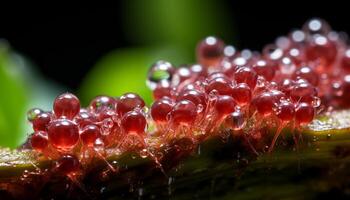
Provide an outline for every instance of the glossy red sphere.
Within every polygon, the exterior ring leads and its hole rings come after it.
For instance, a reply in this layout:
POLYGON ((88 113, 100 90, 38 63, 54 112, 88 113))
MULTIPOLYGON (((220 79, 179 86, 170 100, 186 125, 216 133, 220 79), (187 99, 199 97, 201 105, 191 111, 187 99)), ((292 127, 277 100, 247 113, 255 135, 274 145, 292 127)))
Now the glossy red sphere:
POLYGON ((92 114, 92 113, 85 110, 81 110, 76 116, 75 115, 74 122, 76 122, 78 126, 82 128, 88 125, 95 123, 97 119, 96 119, 95 115, 92 114))
POLYGON ((53 109, 54 113, 57 118, 61 117, 65 117, 69 119, 73 119, 75 115, 79 113, 80 107, 80 102, 78 98, 74 95, 70 93, 65 93, 63 94, 62 94, 57 97, 56 98, 54 102, 53 109))
POLYGON ((252 68, 244 66, 240 67, 238 67, 235 72, 234 76, 237 83, 244 83, 248 84, 248 86, 252 89, 254 89, 256 85, 258 76, 257 75, 257 74, 252 68))
POLYGON ((142 134, 144 133, 147 126, 147 122, 145 117, 141 112, 137 111, 130 111, 126 113, 125 114, 122 118, 121 123, 121 125, 125 133, 131 133, 142 134))
POLYGON ((127 93, 123 95, 122 95, 117 102, 117 111, 121 116, 126 113, 136 108, 138 108, 142 109, 145 105, 145 103, 143 99, 138 95, 134 93, 127 93))
POLYGON ((153 103, 150 109, 150 113, 153 120, 158 123, 163 123, 167 121, 167 117, 168 115, 172 110, 174 105, 174 101, 172 99, 168 98, 161 98, 153 103))
POLYGON ((41 113, 38 115, 36 117, 32 122, 34 132, 35 131, 47 131, 47 127, 51 120, 52 116, 50 113, 44 112, 45 113, 41 113))
POLYGON ((277 66, 274 65, 274 62, 270 61, 262 60, 258 60, 253 66, 253 68, 257 74, 265 78, 265 80, 270 81, 274 78, 277 67, 277 66))
POLYGON ((170 117, 171 121, 172 122, 177 125, 191 125, 195 121, 197 113, 197 109, 196 105, 192 102, 187 100, 183 100, 176 103, 173 109, 170 113, 170 117))
POLYGON ((327 38, 324 36, 318 35, 314 37, 313 37, 306 47, 306 58, 312 61, 316 61, 320 62, 320 64, 326 67, 329 67, 334 61, 336 57, 337 53, 337 49, 335 44, 327 38))
POLYGON ((235 101, 231 96, 225 95, 222 95, 218 96, 215 104, 215 108, 217 112, 220 116, 225 116, 235 111, 236 102, 235 101))
POLYGON ((215 78, 210 81, 209 82, 205 89, 208 94, 212 91, 214 90, 218 92, 218 94, 223 95, 231 95, 232 93, 232 89, 231 82, 229 79, 221 77, 216 77, 218 78, 215 78))
POLYGON ((284 102, 280 102, 276 107, 276 109, 275 113, 278 118, 285 122, 288 122, 293 120, 294 119, 295 111, 295 107, 293 103, 286 101, 282 101, 284 102))
POLYGON ((225 45, 224 42, 219 39, 215 37, 210 36, 201 41, 198 45, 196 50, 197 58, 198 62, 203 65, 206 66, 214 66, 218 65, 224 54, 224 49, 225 45))
POLYGON ((238 105, 243 106, 250 104, 252 97, 252 92, 248 85, 245 83, 240 83, 233 87, 232 96, 237 103, 238 105))
POLYGON ((72 121, 67 119, 59 119, 51 122, 50 122, 48 130, 48 136, 50 144, 56 148, 61 151, 65 151, 70 150, 75 147, 79 139, 79 132, 78 125, 72 121))
POLYGON ((86 125, 82 131, 81 130, 80 136, 81 140, 84 145, 89 147, 93 147, 95 142, 98 137, 100 137, 101 133, 100 128, 98 126, 94 125, 86 125))
POLYGON ((253 99, 253 103, 255 107, 258 112, 259 113, 264 116, 270 116, 273 111, 274 102, 274 98, 272 94, 268 92, 265 92, 253 99))
POLYGON ((77 174, 81 170, 81 166, 79 161, 77 157, 73 155, 63 155, 56 163, 56 168, 60 174, 61 173, 67 175, 73 175, 77 174))
POLYGON ((313 106, 307 103, 301 102, 303 103, 298 104, 296 108, 295 114, 295 118, 298 124, 303 125, 310 123, 314 118, 315 114, 315 110, 313 106))
POLYGON ((207 98, 205 93, 198 90, 192 89, 188 90, 185 90, 180 93, 177 98, 177 101, 186 100, 188 100, 192 102, 197 106, 200 105, 204 107, 206 107, 207 103, 207 98))
POLYGON ((37 151, 42 152, 45 150, 48 145, 48 137, 47 132, 43 131, 37 131, 31 136, 30 141, 31 145, 33 149, 37 151))
POLYGON ((294 79, 296 80, 301 78, 302 79, 306 80, 311 84, 314 86, 317 86, 319 81, 319 77, 317 73, 311 68, 307 66, 302 66, 302 67, 296 70, 293 76, 294 79))

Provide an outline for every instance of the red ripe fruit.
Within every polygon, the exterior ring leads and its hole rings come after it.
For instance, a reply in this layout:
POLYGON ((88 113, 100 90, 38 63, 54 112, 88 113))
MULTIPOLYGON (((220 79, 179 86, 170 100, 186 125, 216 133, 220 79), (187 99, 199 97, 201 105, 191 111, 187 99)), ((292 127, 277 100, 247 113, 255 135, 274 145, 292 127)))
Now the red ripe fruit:
POLYGON ((130 111, 126 113, 125 114, 122 118, 121 123, 122 129, 123 127, 124 132, 130 134, 130 133, 143 134, 145 131, 147 124, 147 122, 145 117, 141 112, 137 111, 130 111))
POLYGON ((85 146, 89 147, 93 147, 96 140, 101 134, 100 128, 98 126, 94 125, 86 125, 82 131, 81 130, 80 137, 82 142, 85 146))
POLYGON ((174 103, 170 98, 163 98, 154 102, 151 107, 150 111, 152 119, 157 123, 162 123, 167 121, 167 117, 168 115, 171 111, 173 107, 174 103))
POLYGON ((251 68, 246 66, 241 66, 243 67, 238 67, 235 72, 234 76, 237 83, 244 83, 248 84, 248 86, 252 89, 254 89, 256 85, 257 79, 258 77, 255 71, 251 68))
POLYGON ((262 60, 258 60, 253 66, 253 68, 257 74, 265 78, 265 80, 270 81, 274 78, 276 69, 277 69, 277 66, 274 66, 273 63, 274 62, 262 60))
POLYGON ((265 92, 261 94, 260 95, 253 99, 253 104, 258 112, 260 114, 264 116, 269 116, 273 112, 273 108, 275 99, 272 94, 268 92, 265 92))
POLYGON ((231 96, 225 95, 221 95, 219 96, 218 96, 215 104, 215 108, 217 112, 220 116, 226 116, 231 113, 235 111, 236 102, 235 101, 231 96))
POLYGON ((47 127, 51 120, 51 116, 52 117, 50 113, 44 112, 45 113, 41 113, 38 115, 36 117, 33 121, 32 123, 33 125, 33 130, 36 131, 47 131, 47 127))
POLYGON ((115 110, 116 105, 116 101, 113 97, 105 96, 96 96, 90 103, 89 108, 92 112, 96 113, 100 112, 104 110, 115 110))
POLYGON ((318 81, 319 76, 318 75, 314 70, 307 66, 304 66, 295 71, 293 77, 295 80, 299 79, 303 79, 308 81, 308 82, 314 86, 317 86, 319 79, 318 81))
POLYGON ((183 100, 176 103, 173 109, 170 113, 170 118, 173 123, 177 125, 191 125, 196 119, 197 112, 197 108, 195 104, 192 102, 187 100, 183 100))
POLYGON ((245 83, 240 83, 233 87, 232 96, 237 103, 238 105, 243 106, 248 105, 250 102, 252 98, 252 92, 248 85, 245 83))
POLYGON ((56 163, 56 169, 61 173, 65 175, 74 175, 78 173, 80 171, 81 167, 80 163, 78 159, 78 158, 73 155, 63 155, 56 163))
POLYGON ((198 62, 201 64, 205 66, 215 66, 219 63, 223 56, 224 50, 225 45, 224 42, 219 39, 211 36, 206 38, 198 44, 196 51, 197 57, 198 62))
POLYGON ((231 81, 225 78, 221 77, 217 77, 209 81, 209 82, 205 89, 208 94, 212 91, 215 90, 221 95, 231 95, 232 93, 231 81))
POLYGON ((54 112, 56 117, 58 118, 60 117, 64 117, 69 119, 73 119, 75 115, 79 113, 80 107, 80 102, 78 98, 74 95, 70 93, 66 93, 62 94, 57 97, 56 98, 54 102, 53 109, 54 112))
POLYGON ((302 102, 296 107, 295 116, 296 121, 300 124, 298 125, 304 125, 310 123, 314 118, 315 114, 315 110, 313 106, 307 103, 302 102))
POLYGON ((56 148, 61 151, 67 151, 72 149, 77 143, 79 139, 79 130, 77 124, 70 120, 66 119, 61 119, 53 121, 49 124, 48 132, 48 136, 50 144, 56 148))
POLYGON ((134 93, 126 93, 120 97, 117 103, 117 111, 121 116, 126 113, 136 108, 143 108, 145 105, 145 103, 143 99, 138 95, 134 93))
POLYGON ((295 113, 295 106, 291 102, 285 101, 283 101, 279 103, 276 108, 275 113, 278 118, 285 122, 288 122, 293 120, 295 113))
POLYGON ((39 152, 43 152, 44 150, 48 145, 48 139, 47 132, 43 131, 37 131, 31 136, 30 141, 31 145, 33 149, 39 152))

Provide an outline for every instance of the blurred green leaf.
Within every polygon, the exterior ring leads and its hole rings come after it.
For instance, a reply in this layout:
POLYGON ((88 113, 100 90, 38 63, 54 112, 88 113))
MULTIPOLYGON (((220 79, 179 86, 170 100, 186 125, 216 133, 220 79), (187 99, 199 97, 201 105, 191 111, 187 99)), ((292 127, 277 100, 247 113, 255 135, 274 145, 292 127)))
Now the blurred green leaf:
POLYGON ((193 55, 194 51, 194 48, 199 40, 209 35, 214 35, 225 39, 232 38, 232 31, 233 25, 228 23, 229 19, 229 10, 224 2, 213 0, 194 0, 190 1, 186 0, 150 0, 144 1, 134 0, 124 1, 123 12, 124 27, 125 35, 132 43, 140 45, 149 45, 176 44, 185 47, 186 54, 193 55))
POLYGON ((19 74, 16 67, 11 57, 12 56, 11 51, 7 43, 1 40, 0 47, 0 90, 1 94, 0 103, 0 146, 14 147, 18 145, 18 141, 22 138, 23 133, 21 127, 24 122, 25 116, 22 114, 25 113, 26 99, 26 89, 22 86, 24 85, 21 81, 20 72, 19 74))
POLYGON ((185 62, 189 62, 190 58, 183 55, 181 50, 175 47, 169 47, 167 48, 159 48, 149 49, 145 48, 116 50, 110 53, 101 59, 87 76, 82 85, 80 92, 80 96, 85 104, 86 105, 94 96, 102 94, 115 96, 119 96, 127 92, 135 92, 142 96, 149 105, 152 99, 151 92, 146 85, 147 72, 150 66, 156 61, 161 59, 169 61, 175 64, 181 64, 175 61, 182 60, 185 62))

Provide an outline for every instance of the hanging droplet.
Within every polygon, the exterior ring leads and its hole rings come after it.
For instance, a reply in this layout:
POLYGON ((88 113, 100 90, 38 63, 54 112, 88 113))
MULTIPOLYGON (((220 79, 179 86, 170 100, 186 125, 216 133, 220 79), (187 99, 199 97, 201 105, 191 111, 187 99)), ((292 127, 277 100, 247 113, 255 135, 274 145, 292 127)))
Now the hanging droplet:
POLYGON ((146 83, 148 87, 152 90, 153 90, 156 88, 157 84, 161 82, 162 81, 166 81, 164 80, 171 82, 175 70, 172 64, 166 61, 161 60, 152 65, 148 72, 147 79, 146 83))

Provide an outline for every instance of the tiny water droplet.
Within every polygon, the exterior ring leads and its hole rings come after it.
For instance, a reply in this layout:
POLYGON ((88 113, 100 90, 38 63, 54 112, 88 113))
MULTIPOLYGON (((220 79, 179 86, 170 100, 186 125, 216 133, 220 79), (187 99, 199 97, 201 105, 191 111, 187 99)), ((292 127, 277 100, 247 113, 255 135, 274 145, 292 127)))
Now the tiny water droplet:
POLYGON ((156 87, 158 83, 165 80, 170 82, 172 79, 175 70, 172 64, 166 61, 161 60, 152 65, 148 72, 147 79, 147 81, 146 82, 148 87, 152 90, 154 90, 156 87))
POLYGON ((34 108, 30 110, 27 112, 27 119, 30 123, 31 122, 35 119, 36 119, 36 118, 39 114, 43 113, 43 110, 42 110, 38 108, 34 108))

